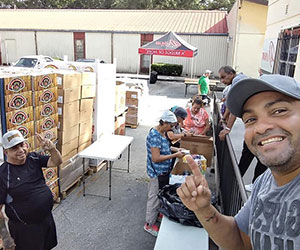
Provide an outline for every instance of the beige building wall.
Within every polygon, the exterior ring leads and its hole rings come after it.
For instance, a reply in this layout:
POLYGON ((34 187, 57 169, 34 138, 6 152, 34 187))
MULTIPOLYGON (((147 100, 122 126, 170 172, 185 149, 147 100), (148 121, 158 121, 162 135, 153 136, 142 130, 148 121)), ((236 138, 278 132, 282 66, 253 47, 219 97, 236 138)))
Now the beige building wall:
POLYGON ((73 61, 74 59, 74 50, 73 33, 71 32, 56 32, 50 31, 52 32, 36 32, 37 36, 38 54, 50 56, 56 58, 54 57, 62 58, 63 60, 64 55, 68 55, 68 60, 73 61))
POLYGON ((103 61, 108 63, 112 63, 111 56, 111 33, 86 33, 86 58, 99 58, 100 62, 102 59, 103 61))
POLYGON ((238 72, 242 72, 247 75, 253 77, 258 77, 258 70, 260 66, 262 50, 264 42, 264 37, 266 28, 267 10, 267 6, 247 1, 242 1, 241 4, 238 15, 238 21, 236 35, 235 51, 234 55, 233 66, 238 72))
POLYGON ((25 55, 34 55, 36 54, 34 32, 30 31, 21 31, 17 32, 13 31, 0 31, 1 46, 2 60, 3 63, 12 63, 17 61, 17 59, 25 55))
MULTIPOLYGON (((290 28, 300 26, 300 0, 269 0, 269 4, 267 20, 267 26, 265 38, 270 39, 278 38, 278 36, 283 29, 290 28)), ((300 82, 300 52, 298 49, 298 54, 297 58, 294 78, 300 82)))
POLYGON ((138 69, 139 63, 139 58, 138 49, 140 45, 140 34, 124 34, 120 33, 122 34, 114 34, 113 37, 113 57, 116 58, 117 62, 117 72, 124 73, 124 72, 129 73, 136 73, 138 69))

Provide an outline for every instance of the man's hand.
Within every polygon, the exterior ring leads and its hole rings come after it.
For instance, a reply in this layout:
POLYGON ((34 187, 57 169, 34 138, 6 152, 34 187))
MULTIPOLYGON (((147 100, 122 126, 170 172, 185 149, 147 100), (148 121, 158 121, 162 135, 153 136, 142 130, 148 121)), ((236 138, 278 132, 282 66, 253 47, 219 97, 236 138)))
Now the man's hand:
POLYGON ((36 133, 37 138, 43 150, 48 151, 52 151, 50 150, 55 149, 55 147, 54 143, 50 140, 42 137, 40 134, 36 133))
POLYGON ((185 206, 189 209, 195 212, 196 211, 203 210, 209 207, 211 203, 211 193, 205 178, 201 173, 199 168, 197 164, 190 155, 186 155, 186 159, 192 171, 193 176, 187 176, 184 183, 177 189, 177 193, 185 206))
POLYGON ((219 136, 220 140, 224 141, 222 140, 224 140, 226 135, 229 134, 230 131, 226 129, 224 129, 220 131, 219 136))

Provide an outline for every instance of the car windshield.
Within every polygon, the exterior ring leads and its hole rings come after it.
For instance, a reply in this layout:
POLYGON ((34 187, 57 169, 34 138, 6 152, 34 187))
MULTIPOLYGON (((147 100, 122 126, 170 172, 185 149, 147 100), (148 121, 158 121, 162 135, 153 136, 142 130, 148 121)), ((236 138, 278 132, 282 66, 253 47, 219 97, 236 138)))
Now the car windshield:
POLYGON ((16 64, 15 66, 18 67, 27 67, 31 68, 35 67, 36 64, 38 60, 34 58, 21 58, 16 64))

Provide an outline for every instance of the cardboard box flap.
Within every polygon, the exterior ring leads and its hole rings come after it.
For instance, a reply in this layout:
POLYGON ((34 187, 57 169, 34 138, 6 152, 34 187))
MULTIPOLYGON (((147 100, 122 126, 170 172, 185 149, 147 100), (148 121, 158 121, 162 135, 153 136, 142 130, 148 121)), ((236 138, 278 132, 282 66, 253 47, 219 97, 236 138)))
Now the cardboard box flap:
POLYGON ((190 137, 183 137, 180 143, 180 147, 183 148, 190 150, 191 155, 192 154, 195 154, 204 155, 207 161, 207 167, 210 167, 213 153, 214 146, 213 145, 213 139, 212 137, 202 136, 194 136, 190 137))

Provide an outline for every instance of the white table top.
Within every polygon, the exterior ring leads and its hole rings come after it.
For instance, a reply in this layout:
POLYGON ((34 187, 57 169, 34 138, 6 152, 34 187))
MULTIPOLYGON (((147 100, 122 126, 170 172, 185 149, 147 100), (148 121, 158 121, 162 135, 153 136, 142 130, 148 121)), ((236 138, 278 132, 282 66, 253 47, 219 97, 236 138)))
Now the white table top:
POLYGON ((113 161, 117 159, 131 143, 133 141, 133 137, 128 136, 112 135, 102 135, 98 140, 93 143, 77 155, 81 158, 84 158, 95 159, 113 161))
POLYGON ((194 249, 209 250, 209 241, 208 234, 204 228, 200 228, 192 226, 186 226, 176 222, 171 221, 165 216, 164 216, 161 224, 158 236, 156 242, 154 250, 171 250, 169 249, 176 250, 196 250, 194 249))

